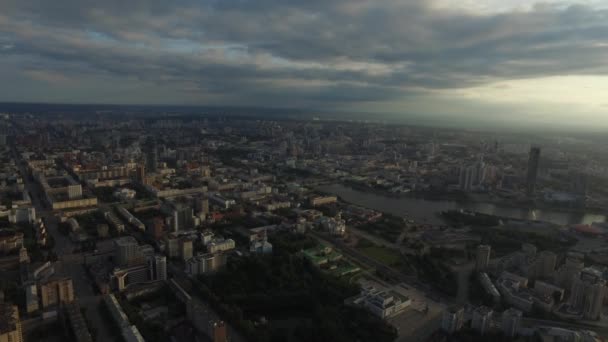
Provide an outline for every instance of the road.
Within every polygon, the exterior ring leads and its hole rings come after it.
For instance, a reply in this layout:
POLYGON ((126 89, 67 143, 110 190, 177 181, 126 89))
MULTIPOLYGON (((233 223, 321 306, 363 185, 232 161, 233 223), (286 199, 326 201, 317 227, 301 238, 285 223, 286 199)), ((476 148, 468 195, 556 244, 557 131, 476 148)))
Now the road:
POLYGON ((71 252, 76 248, 68 237, 60 233, 58 229, 58 220, 55 216, 52 211, 47 209, 44 202, 40 199, 44 197, 39 186, 31 181, 25 166, 13 146, 13 152, 23 177, 25 188, 30 195, 32 203, 36 210, 36 214, 38 218, 42 218, 46 226, 47 231, 53 238, 55 242, 54 251, 57 255, 59 259, 55 266, 57 273, 62 273, 71 277, 73 281, 74 291, 80 305, 86 309, 87 315, 96 333, 94 337, 96 341, 108 341, 112 340, 112 336, 107 333, 111 330, 111 326, 100 314, 98 306, 102 297, 95 292, 93 285, 87 277, 83 264, 84 264, 83 254, 71 252))

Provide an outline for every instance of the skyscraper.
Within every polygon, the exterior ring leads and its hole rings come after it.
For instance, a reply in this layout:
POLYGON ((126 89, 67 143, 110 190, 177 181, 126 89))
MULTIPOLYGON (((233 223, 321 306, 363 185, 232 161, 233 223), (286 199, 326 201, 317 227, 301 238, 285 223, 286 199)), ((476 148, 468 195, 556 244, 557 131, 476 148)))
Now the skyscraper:
POLYGON ((529 153, 529 157, 527 175, 527 195, 530 196, 534 195, 535 190, 539 165, 540 158, 540 154, 541 150, 540 147, 532 146, 529 153))

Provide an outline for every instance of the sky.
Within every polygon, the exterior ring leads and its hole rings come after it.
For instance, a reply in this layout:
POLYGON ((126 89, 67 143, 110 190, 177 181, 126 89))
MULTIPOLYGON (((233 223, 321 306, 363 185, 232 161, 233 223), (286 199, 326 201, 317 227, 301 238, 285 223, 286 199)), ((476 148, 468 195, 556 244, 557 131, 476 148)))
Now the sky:
POLYGON ((541 2, 526 0, 130 0, 0 0, 0 101, 21 102, 217 105, 303 108, 320 111, 365 112, 373 118, 387 114, 406 117, 413 114, 450 122, 464 120, 505 124, 608 128, 608 0, 549 0, 541 2))

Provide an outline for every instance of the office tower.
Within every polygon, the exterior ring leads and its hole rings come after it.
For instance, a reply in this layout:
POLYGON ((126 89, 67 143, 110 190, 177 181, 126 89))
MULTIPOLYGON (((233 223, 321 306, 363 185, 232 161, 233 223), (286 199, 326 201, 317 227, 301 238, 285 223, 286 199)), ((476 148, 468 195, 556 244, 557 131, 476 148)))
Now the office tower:
POLYGON ((65 278, 59 278, 50 280, 45 283, 40 283, 40 293, 42 308, 45 308, 50 306, 69 303, 74 300, 74 295, 72 278, 67 277, 65 278))
POLYGON ((582 310, 584 319, 595 320, 601 319, 603 301, 605 296, 606 288, 606 281, 603 279, 601 271, 593 268, 584 268, 580 273, 580 275, 573 278, 569 303, 571 307, 582 310))
POLYGON ((442 330, 443 330, 450 334, 460 330, 462 328, 464 321, 464 309, 460 307, 461 308, 450 308, 444 311, 442 317, 442 330))
POLYGON ((477 247, 476 262, 476 269, 477 271, 481 271, 485 270, 488 266, 490 258, 491 250, 491 246, 487 245, 480 245, 477 247))
POLYGON ((176 205, 172 215, 171 224, 172 222, 172 231, 174 232, 191 230, 195 228, 194 220, 193 209, 186 205, 179 204, 176 205))
POLYGON ((19 316, 19 311, 17 306, 7 303, 0 303, 0 342, 23 342, 21 323, 19 316))
POLYGON ((143 260, 139 246, 137 242, 133 237, 129 236, 125 236, 115 240, 115 255, 114 253, 115 263, 119 266, 128 266, 137 264, 143 262, 143 260))
POLYGON ((515 337, 518 333, 520 327, 522 316, 522 311, 512 308, 504 311, 502 315, 502 318, 501 322, 502 330, 505 335, 509 337, 515 337))
POLYGON ((532 146, 529 153, 529 157, 527 175, 527 192, 528 196, 534 195, 537 179, 540 158, 540 154, 541 150, 540 147, 532 146))
POLYGON ((492 319, 493 311, 489 308, 484 306, 480 306, 474 310, 472 320, 471 327, 482 335, 486 333, 490 327, 492 319))

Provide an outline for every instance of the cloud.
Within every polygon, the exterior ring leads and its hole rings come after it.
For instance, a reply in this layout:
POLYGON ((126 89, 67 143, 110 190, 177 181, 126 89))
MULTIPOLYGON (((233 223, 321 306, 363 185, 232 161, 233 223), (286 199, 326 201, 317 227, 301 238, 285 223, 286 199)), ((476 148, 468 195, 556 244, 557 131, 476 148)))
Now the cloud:
MULTIPOLYGON (((51 2, 43 0, 4 0, 0 23, 0 63, 14 63, 9 67, 22 71, 23 77, 58 84, 70 79, 101 77, 119 82, 141 82, 143 88, 172 89, 163 100, 169 104, 184 100, 175 93, 187 92, 189 101, 207 102, 289 106, 338 107, 346 103, 394 101, 422 92, 471 88, 513 79, 540 78, 567 75, 606 75, 608 71, 608 11, 591 5, 549 4, 521 7, 521 0, 492 12, 498 2, 486 1, 483 8, 455 6, 444 0, 308 0, 239 0, 117 1, 68 0, 51 2)), ((131 89, 133 98, 146 99, 135 87, 131 89)), ((67 91, 62 98, 69 98, 67 91)))

